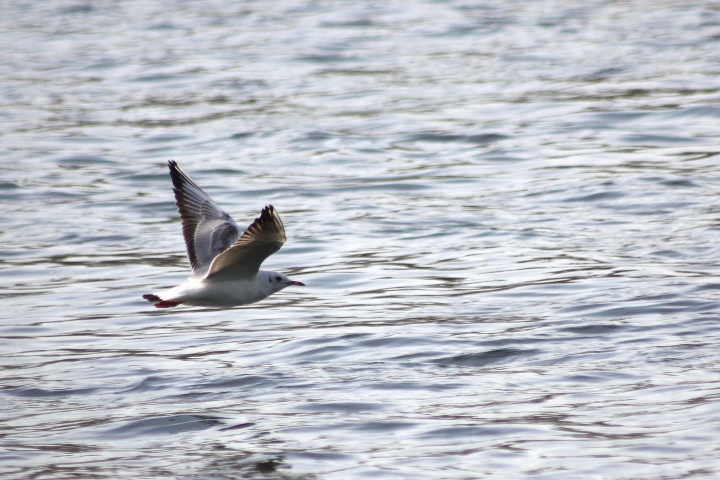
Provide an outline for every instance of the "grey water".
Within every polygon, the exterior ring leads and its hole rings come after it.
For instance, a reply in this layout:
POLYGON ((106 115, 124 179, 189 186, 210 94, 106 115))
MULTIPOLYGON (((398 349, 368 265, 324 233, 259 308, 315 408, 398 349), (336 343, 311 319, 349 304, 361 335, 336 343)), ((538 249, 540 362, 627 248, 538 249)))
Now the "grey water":
POLYGON ((122 1, 59 0, 50 2, 2 2, 0 32, 0 477, 11 479, 470 479, 484 477, 561 479, 720 478, 720 9, 716 2, 506 1, 122 1), (231 309, 154 309, 141 295, 182 282, 190 274, 166 165, 173 158, 243 227, 272 203, 285 223, 289 242, 264 264, 308 285, 285 290, 256 305, 231 309))

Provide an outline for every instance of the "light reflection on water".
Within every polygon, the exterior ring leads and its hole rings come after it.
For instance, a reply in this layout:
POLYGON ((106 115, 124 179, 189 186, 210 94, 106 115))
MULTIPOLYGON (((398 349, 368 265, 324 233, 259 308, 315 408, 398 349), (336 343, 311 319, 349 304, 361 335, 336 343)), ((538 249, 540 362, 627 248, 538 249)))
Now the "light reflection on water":
POLYGON ((0 470, 6 478, 475 478, 486 475, 562 478, 707 478, 718 474, 718 246, 718 40, 720 13, 713 5, 546 3, 527 5, 465 2, 405 3, 200 2, 48 3, 13 4, 1 19, 1 70, 0 268, 2 396, 0 470), (286 291, 250 308, 153 310, 140 295, 184 280, 188 269, 165 162, 172 157, 243 226, 273 203, 284 219, 290 241, 266 265, 306 283, 304 290, 286 291))

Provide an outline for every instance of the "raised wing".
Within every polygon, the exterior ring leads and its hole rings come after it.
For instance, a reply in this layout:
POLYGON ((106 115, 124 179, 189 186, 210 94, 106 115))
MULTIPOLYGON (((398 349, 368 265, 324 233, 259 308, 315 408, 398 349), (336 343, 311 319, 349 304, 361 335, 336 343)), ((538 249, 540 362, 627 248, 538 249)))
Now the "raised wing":
POLYGON ((237 225, 230 216, 217 206, 207 194, 179 167, 175 161, 169 161, 168 164, 174 188, 176 202, 182 221, 183 234, 189 258, 194 275, 202 275, 208 270, 214 258, 227 249, 240 237, 240 231, 237 225))
POLYGON ((236 279, 255 276, 264 260, 280 249, 286 240, 286 236, 282 222, 273 206, 266 206, 262 211, 260 217, 255 220, 232 246, 223 252, 214 259, 205 278, 213 280, 236 279))

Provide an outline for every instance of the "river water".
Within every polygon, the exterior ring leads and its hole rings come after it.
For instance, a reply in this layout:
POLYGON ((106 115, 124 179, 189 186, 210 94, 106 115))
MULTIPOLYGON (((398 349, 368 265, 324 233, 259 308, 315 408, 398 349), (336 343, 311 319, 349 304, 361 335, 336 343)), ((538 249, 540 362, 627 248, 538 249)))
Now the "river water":
POLYGON ((293 1, 5 1, 0 19, 0 307, 0 475, 9 479, 371 479, 574 478, 633 479, 717 478, 720 474, 720 246, 720 9, 715 2, 293 1), (264 265, 305 283, 250 307, 153 309, 140 295, 184 281, 189 271, 166 163, 174 158, 243 227, 271 203, 284 219, 289 241, 264 265))

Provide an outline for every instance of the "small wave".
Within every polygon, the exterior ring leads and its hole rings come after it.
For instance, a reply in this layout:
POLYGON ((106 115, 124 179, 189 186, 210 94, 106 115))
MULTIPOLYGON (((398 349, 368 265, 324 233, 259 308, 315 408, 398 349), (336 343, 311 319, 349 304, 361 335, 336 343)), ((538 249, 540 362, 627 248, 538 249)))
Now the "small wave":
POLYGON ((496 142, 508 138, 507 136, 495 133, 462 135, 428 132, 409 135, 404 138, 401 142, 419 142, 417 141, 444 143, 468 143, 480 145, 484 145, 496 142))
POLYGON ((201 415, 183 414, 174 415, 155 417, 150 417, 138 420, 130 421, 118 427, 106 431, 107 435, 125 437, 131 438, 142 435, 150 435, 173 434, 207 429, 215 426, 224 425, 219 417, 201 415))
POLYGON ((2 390, 2 393, 18 397, 29 398, 42 398, 61 397, 79 395, 84 395, 92 393, 98 390, 97 388, 67 389, 50 390, 39 388, 29 388, 21 387, 19 388, 13 388, 2 390))
POLYGON ((648 146, 661 146, 692 143, 699 143, 702 141, 696 138, 666 135, 640 134, 629 134, 620 138, 620 140, 632 144, 648 146))
POLYGON ((90 155, 78 155, 74 156, 63 157, 56 160, 57 164, 68 166, 78 166, 101 165, 112 165, 118 163, 116 162, 102 157, 90 155))
POLYGON ((492 365, 507 363, 520 358, 537 354, 539 350, 528 350, 509 348, 501 348, 482 352, 450 356, 434 360, 433 363, 445 366, 482 367, 492 365))

